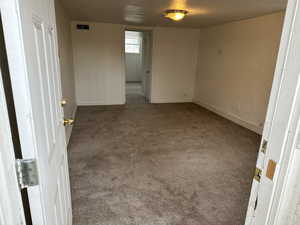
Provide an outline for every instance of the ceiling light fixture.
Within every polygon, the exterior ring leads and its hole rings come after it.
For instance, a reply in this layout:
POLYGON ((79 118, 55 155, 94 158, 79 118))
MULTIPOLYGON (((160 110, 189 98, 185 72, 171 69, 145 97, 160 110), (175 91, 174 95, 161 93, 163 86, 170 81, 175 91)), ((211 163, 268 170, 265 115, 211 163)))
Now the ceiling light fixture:
POLYGON ((166 10, 165 13, 165 17, 175 21, 179 21, 183 19, 186 15, 189 12, 185 10, 171 9, 170 10, 166 10))

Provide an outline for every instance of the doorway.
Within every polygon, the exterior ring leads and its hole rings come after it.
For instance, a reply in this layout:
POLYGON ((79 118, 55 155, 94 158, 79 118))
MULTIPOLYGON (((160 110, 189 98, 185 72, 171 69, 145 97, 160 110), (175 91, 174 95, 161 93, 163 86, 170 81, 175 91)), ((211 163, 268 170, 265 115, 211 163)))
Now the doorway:
POLYGON ((150 97, 151 99, 151 57, 152 59, 151 52, 152 45, 151 36, 151 31, 125 30, 125 68, 125 84, 126 100, 126 104, 145 104, 151 102, 150 97))

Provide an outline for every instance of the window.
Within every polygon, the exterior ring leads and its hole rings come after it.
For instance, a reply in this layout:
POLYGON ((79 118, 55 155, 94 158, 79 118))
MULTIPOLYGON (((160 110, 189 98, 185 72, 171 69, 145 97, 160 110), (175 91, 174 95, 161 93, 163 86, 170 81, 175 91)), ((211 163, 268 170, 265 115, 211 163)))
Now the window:
POLYGON ((125 31, 125 52, 128 53, 132 53, 139 54, 140 52, 141 39, 140 34, 139 32, 129 31, 125 31))

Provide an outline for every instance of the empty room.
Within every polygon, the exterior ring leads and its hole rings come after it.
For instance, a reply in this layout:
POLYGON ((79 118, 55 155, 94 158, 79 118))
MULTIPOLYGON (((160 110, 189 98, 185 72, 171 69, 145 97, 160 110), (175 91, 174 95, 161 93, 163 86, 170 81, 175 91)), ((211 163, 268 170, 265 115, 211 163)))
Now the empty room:
MULTIPOLYGON (((111 1, 95 1, 89 2, 64 0, 57 2, 58 38, 62 46, 67 46, 63 39, 67 36, 72 45, 68 51, 73 51, 73 65, 76 97, 64 95, 66 99, 75 99, 78 105, 75 122, 68 148, 70 168, 74 224, 111 224, 115 225, 128 224, 214 224, 242 224, 245 219, 253 175, 273 78, 283 22, 285 2, 240 4, 237 0, 224 4, 217 2, 185 1, 171 2, 165 1, 137 2, 125 1, 121 4, 111 1), (143 70, 143 33, 138 30, 152 32, 151 67, 143 70), (164 15, 166 10, 180 7, 188 11, 185 18, 180 21, 173 21, 164 15), (149 105, 145 103, 143 82, 151 71, 149 105), (64 24, 61 19, 70 21, 64 24)), ((62 69, 72 66, 67 63, 61 63, 62 69)), ((61 60, 68 57, 61 55, 61 60)))
POLYGON ((107 0, 31 0, 27 3, 17 0, 13 3, 1 4, 1 75, 0 98, 5 98, 8 114, 5 120, 11 128, 13 152, 15 156, 32 159, 25 162, 18 160, 16 169, 29 168, 29 175, 16 174, 22 191, 20 197, 26 225, 172 225, 281 225, 280 221, 286 221, 285 225, 296 225, 297 204, 289 204, 289 210, 280 211, 288 198, 292 199, 287 188, 294 186, 293 179, 281 174, 291 174, 297 162, 293 162, 294 151, 283 150, 290 145, 292 150, 297 138, 298 76, 283 76, 288 72, 292 73, 300 56, 291 51, 299 45, 295 40, 300 31, 294 31, 298 20, 295 0, 263 0, 246 1, 232 0, 224 2, 215 0, 125 0, 121 1, 107 0), (11 10, 16 10, 16 17, 9 17, 11 10), (36 179, 30 177, 35 170, 36 179))

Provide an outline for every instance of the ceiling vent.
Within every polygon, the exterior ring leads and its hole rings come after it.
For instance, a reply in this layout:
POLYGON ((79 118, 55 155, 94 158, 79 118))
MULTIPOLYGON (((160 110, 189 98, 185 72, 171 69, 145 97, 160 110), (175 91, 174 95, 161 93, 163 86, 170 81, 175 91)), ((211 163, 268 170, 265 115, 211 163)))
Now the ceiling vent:
POLYGON ((89 25, 85 24, 77 24, 77 29, 80 30, 89 30, 90 29, 89 25))

